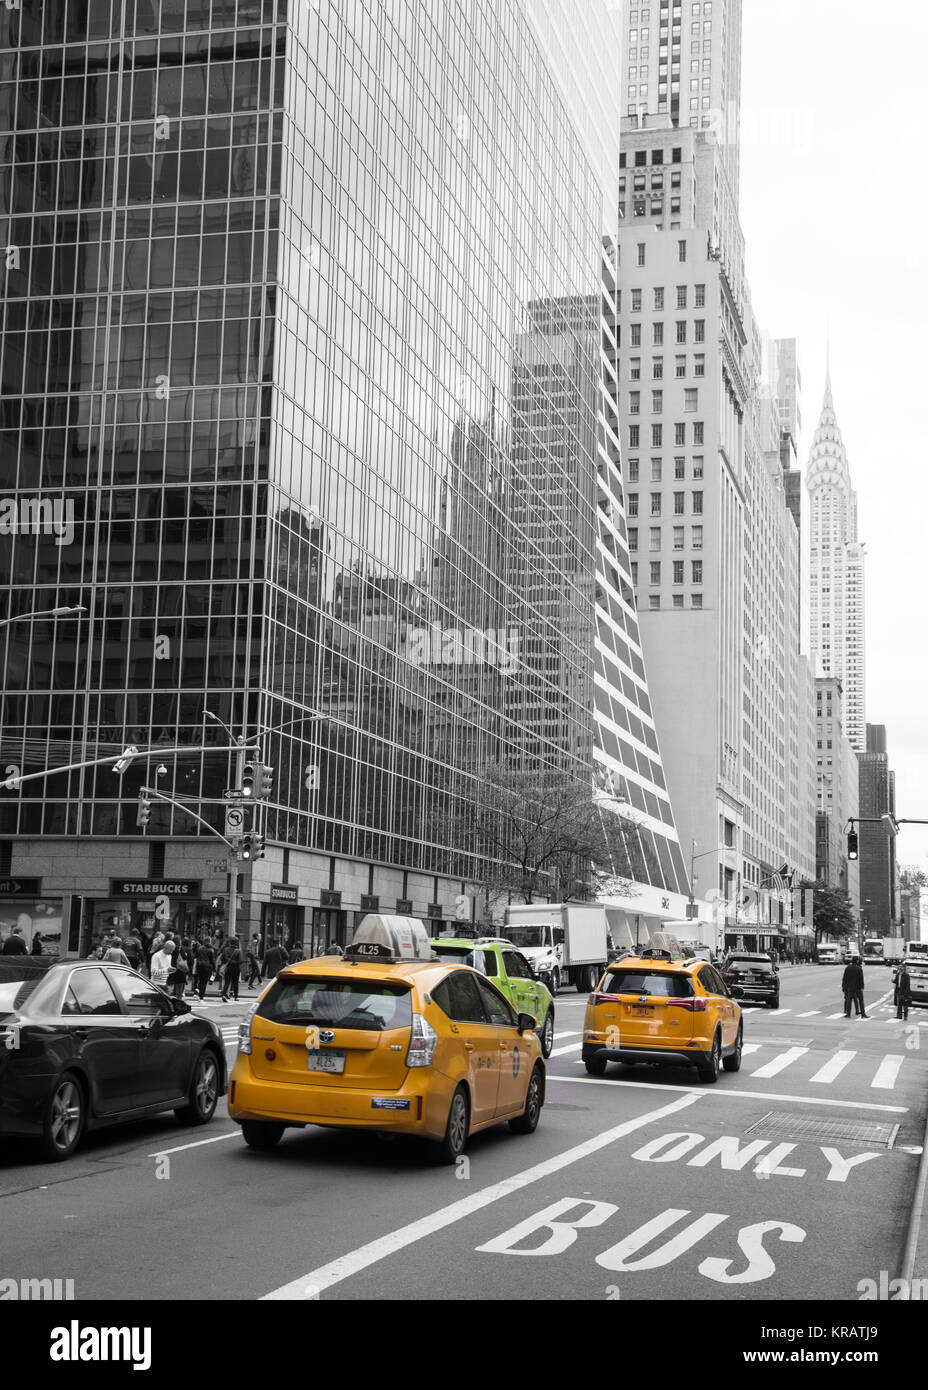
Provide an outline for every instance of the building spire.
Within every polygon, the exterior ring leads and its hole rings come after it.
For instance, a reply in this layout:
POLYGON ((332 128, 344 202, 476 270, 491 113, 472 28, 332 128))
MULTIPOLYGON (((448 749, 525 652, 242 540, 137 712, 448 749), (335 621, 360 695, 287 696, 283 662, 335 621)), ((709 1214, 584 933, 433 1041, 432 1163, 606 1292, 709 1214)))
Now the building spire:
POLYGON ((830 324, 826 330, 826 377, 824 402, 825 408, 833 408, 833 402, 830 369, 830 324))

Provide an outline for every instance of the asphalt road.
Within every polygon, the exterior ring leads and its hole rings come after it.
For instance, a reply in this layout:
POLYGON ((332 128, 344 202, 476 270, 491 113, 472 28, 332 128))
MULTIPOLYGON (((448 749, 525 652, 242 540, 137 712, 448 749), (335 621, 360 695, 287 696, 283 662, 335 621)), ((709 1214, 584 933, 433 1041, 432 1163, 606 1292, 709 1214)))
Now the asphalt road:
MULTIPOLYGON (((876 1000, 890 989, 889 971, 867 970, 869 1021, 841 1018, 840 967, 783 968, 781 1009, 746 1008, 744 1067, 705 1087, 687 1070, 611 1067, 604 1078, 588 1078, 578 1059, 585 997, 561 992, 546 1104, 536 1135, 515 1137, 504 1125, 474 1138, 458 1167, 435 1167, 416 1143, 314 1129, 290 1132, 271 1155, 250 1152, 224 1110, 206 1129, 182 1129, 169 1117, 86 1138, 74 1159, 63 1165, 34 1165, 13 1145, 0 1150, 1 1277, 72 1278, 77 1299, 526 1299, 857 1300, 862 1281, 898 1271, 926 1116, 928 1012, 913 1010, 907 1026, 876 1000)), ((246 1005, 216 1005, 209 1010, 231 1034, 246 1005)))

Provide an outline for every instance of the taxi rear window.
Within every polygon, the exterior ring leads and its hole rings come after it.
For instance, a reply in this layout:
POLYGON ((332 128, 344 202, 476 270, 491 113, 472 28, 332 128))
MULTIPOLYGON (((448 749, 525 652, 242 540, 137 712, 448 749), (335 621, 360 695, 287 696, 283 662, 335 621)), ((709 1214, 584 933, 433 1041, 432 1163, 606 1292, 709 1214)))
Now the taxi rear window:
POLYGON ((768 959, 734 958, 728 966, 731 973, 746 973, 750 972, 765 973, 773 973, 773 965, 768 959))
POLYGON ((643 969, 629 969, 617 968, 608 972, 600 988, 603 993, 649 995, 660 997, 685 998, 694 996, 693 982, 689 974, 680 972, 649 972, 643 969))
POLYGON ((374 1031, 411 1027, 412 1019, 410 986, 374 981, 281 977, 277 981, 255 1011, 262 1017, 280 1024, 316 1024, 329 1027, 374 1031))

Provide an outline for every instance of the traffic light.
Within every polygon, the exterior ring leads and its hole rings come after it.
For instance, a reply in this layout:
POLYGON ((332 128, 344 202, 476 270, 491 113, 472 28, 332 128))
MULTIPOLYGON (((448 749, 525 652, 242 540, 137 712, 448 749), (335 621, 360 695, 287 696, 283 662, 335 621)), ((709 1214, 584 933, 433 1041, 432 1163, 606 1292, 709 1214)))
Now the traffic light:
POLYGON ((249 832, 245 837, 242 856, 246 860, 252 859, 256 860, 264 856, 265 852, 264 845, 264 837, 260 834, 256 832, 249 832))
POLYGON ((139 792, 137 818, 137 826, 142 827, 147 826, 150 820, 151 810, 150 800, 144 790, 139 792))
POLYGON ((244 797, 251 798, 255 795, 256 774, 257 764, 250 762, 244 765, 243 769, 241 789, 244 797))
POLYGON ((269 797, 273 789, 273 777, 274 771, 273 767, 261 764, 257 766, 260 773, 259 780, 259 795, 263 798, 269 797))
POLYGON ((858 833, 853 829, 847 832, 847 856, 848 860, 858 860, 858 833))

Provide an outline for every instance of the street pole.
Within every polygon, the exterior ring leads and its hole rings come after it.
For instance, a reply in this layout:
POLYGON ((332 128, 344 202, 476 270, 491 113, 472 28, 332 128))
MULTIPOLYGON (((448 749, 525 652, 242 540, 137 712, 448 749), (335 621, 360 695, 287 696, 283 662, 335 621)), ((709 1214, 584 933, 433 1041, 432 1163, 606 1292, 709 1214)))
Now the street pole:
MULTIPOLYGON (((228 871, 229 875, 229 887, 227 917, 227 934, 229 938, 234 939, 237 933, 238 864, 239 860, 238 852, 233 848, 230 854, 228 871)), ((236 758, 236 765, 235 786, 241 788, 244 776, 245 738, 241 736, 235 740, 239 746, 236 758)))

